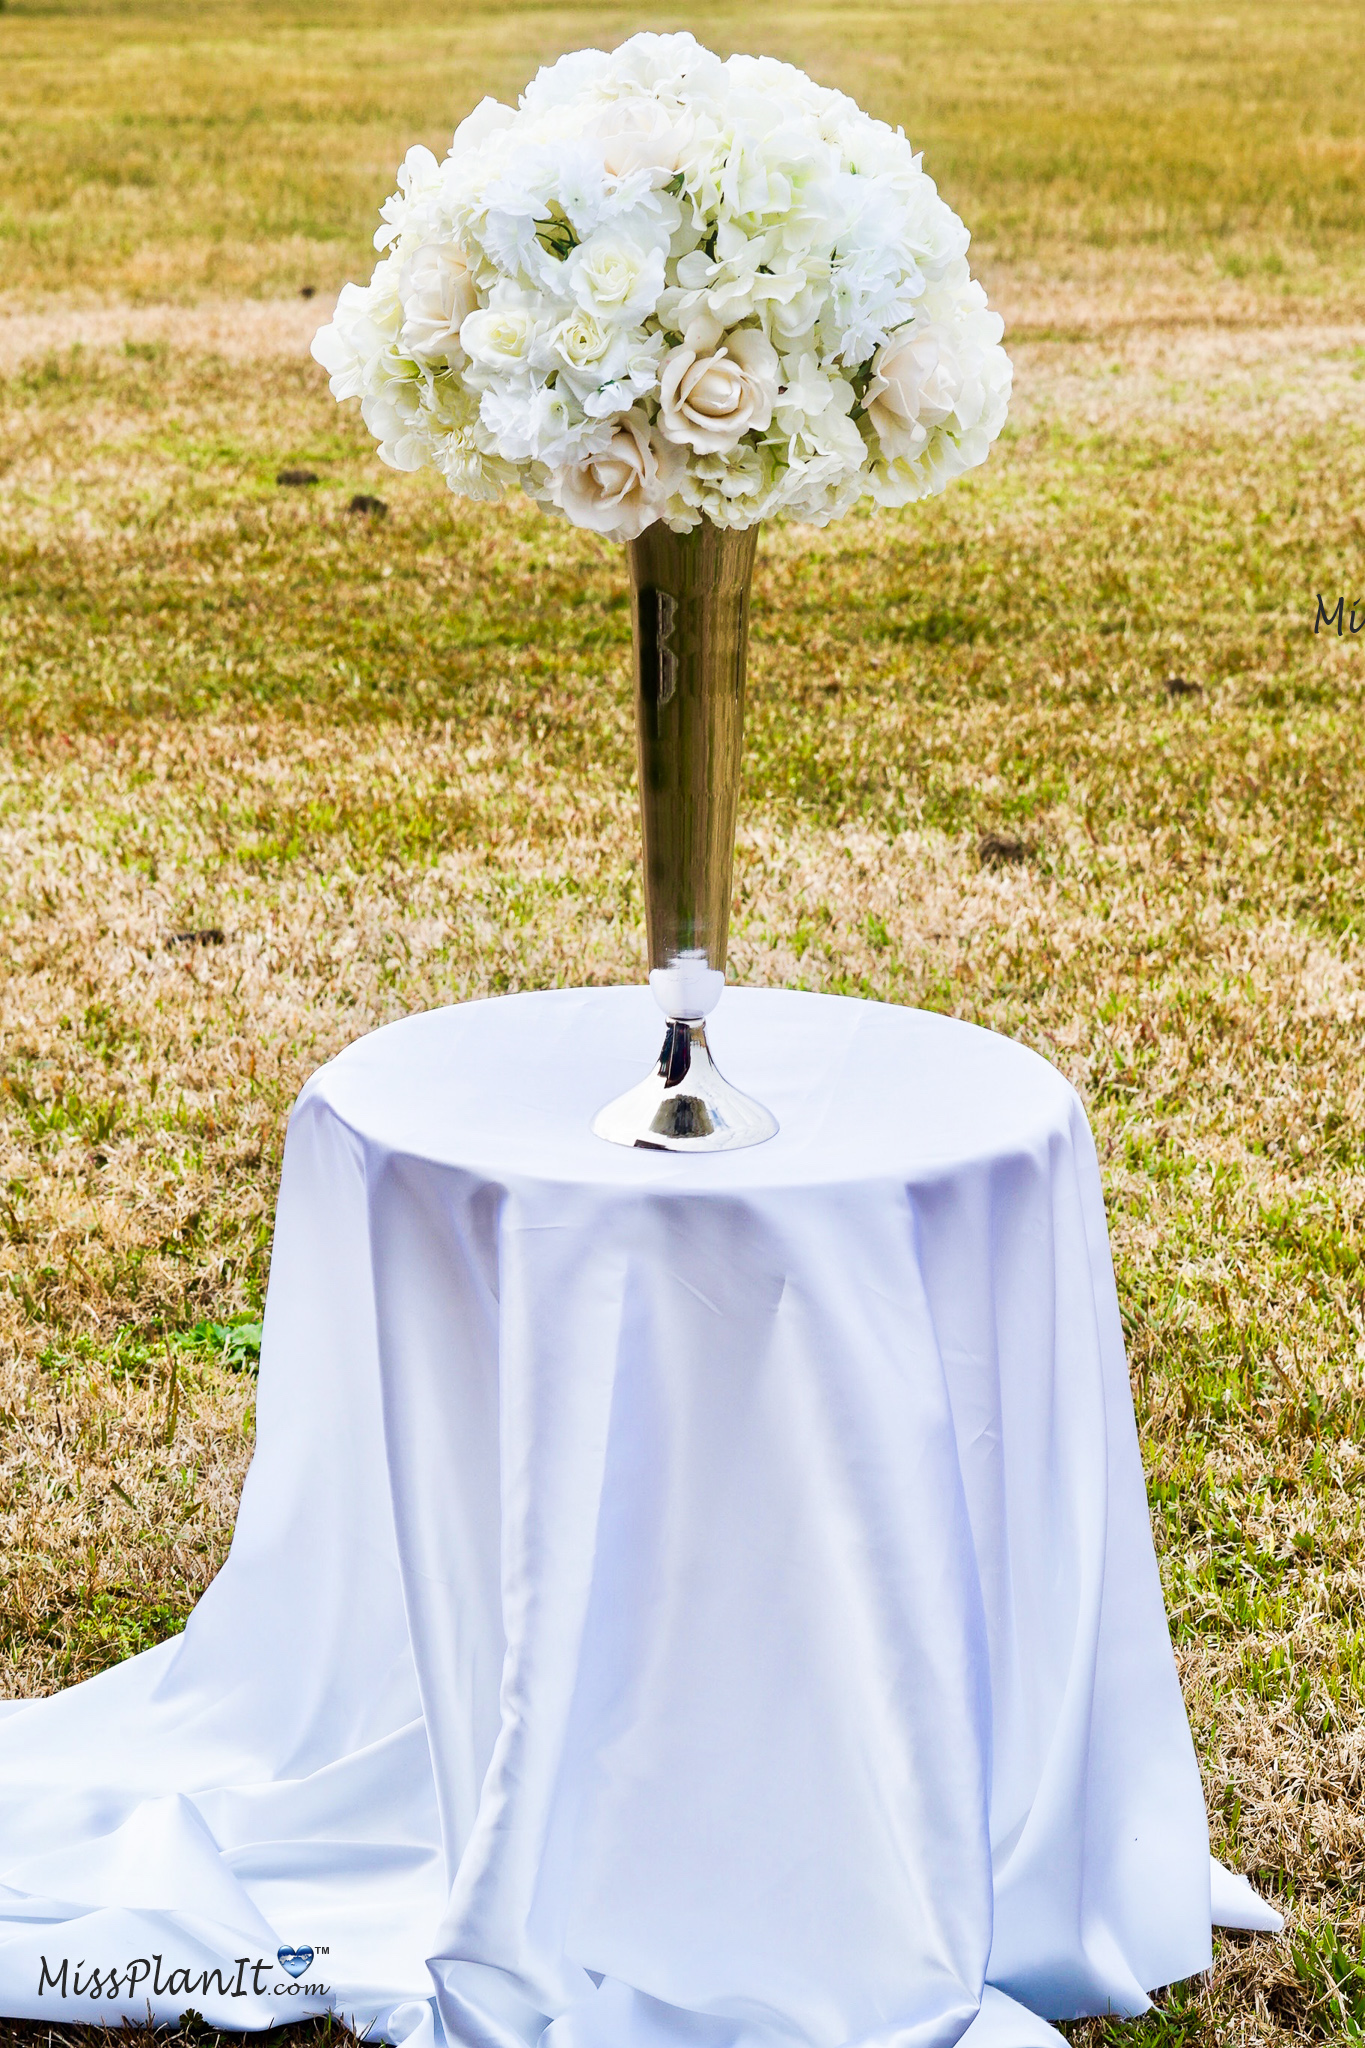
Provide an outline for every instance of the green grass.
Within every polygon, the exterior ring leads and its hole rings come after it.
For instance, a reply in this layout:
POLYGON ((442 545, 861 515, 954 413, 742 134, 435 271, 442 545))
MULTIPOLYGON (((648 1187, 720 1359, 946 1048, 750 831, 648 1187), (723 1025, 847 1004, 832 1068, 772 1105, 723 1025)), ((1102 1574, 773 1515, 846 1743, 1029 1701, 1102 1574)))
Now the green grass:
MULTIPOLYGON (((989 466, 924 508, 761 537, 732 958, 741 977, 931 1006, 1018 1035, 1056 1061, 1085 1094, 1102 1158, 1160 1564, 1218 1852, 1291 1914, 1287 1940, 1219 1938, 1212 1981, 1175 1989, 1144 2022, 1077 2024, 1076 2042, 1272 2044, 1361 2038, 1362 2007, 1365 1381, 1365 794, 1362 637, 1313 631, 1317 595, 1365 598, 1360 63, 1365 19, 1345 7, 925 2, 917 6, 692 11, 700 34, 794 57, 907 126, 976 233, 982 272, 1011 320, 1019 402, 989 466)), ((418 1007, 517 986, 637 978, 643 965, 622 555, 524 505, 460 507, 429 479, 390 474, 304 353, 319 294, 366 268, 375 209, 409 140, 437 144, 482 89, 511 93, 537 60, 635 26, 627 12, 363 5, 43 6, 10 3, 0 42, 0 727, 0 1659, 10 1691, 50 1690, 176 1629, 224 1556, 254 1420, 253 1374, 285 1113, 306 1073, 359 1032, 418 1007), (384 518, 348 512, 357 491, 386 501, 384 518), (278 487, 288 466, 315 469, 316 487, 278 487)))
POLYGON ((0 252, 7 292, 167 297, 335 286, 366 260, 375 203, 410 140, 442 146, 457 118, 486 91, 510 98, 537 64, 581 43, 611 44, 636 27, 690 27, 720 48, 763 49, 801 63, 907 129, 991 256, 1065 271, 1083 252, 1161 254, 1199 272, 1345 300, 1360 284, 1358 231, 1365 171, 1355 89, 1365 51, 1365 18, 1325 0, 1160 6, 1141 0, 914 0, 898 5, 756 5, 741 11, 706 0, 686 9, 509 5, 436 8, 427 0, 294 0, 68 4, 13 0, 0 21, 0 252))

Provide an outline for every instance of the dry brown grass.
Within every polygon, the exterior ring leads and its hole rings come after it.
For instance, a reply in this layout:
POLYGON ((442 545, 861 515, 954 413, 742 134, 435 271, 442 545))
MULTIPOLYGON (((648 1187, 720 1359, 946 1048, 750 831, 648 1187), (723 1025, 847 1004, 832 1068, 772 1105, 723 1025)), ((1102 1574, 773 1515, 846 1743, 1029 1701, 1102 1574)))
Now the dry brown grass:
MULTIPOLYGON (((258 1306, 284 1114, 305 1074, 356 1034, 411 1009, 503 987, 626 978, 640 971, 625 642, 615 556, 512 509, 459 522, 419 479, 378 479, 358 446, 333 458, 340 482, 327 504, 254 489, 255 472, 335 431, 325 400, 291 365, 301 336, 289 310, 206 314, 239 350, 202 368, 200 322, 90 333, 75 370, 11 372, 8 501, 26 536, 30 623, 61 642, 69 621, 41 593, 136 575, 273 585, 275 701, 216 700, 189 719, 167 715, 158 605, 109 624, 127 694, 75 671, 13 731, 1 796, 7 1297, 2 1310, 7 1688, 47 1690, 174 1626, 223 1555, 250 1439, 251 1379, 219 1362, 202 1328, 258 1306), (346 666, 320 691, 306 645, 286 646, 281 564, 370 594, 402 575, 446 618, 502 563, 505 618, 539 598, 538 624, 410 665, 411 644, 388 650, 407 688, 346 666), (216 476, 173 454, 216 419, 248 441, 216 476), (386 491, 391 519, 361 532, 339 509, 352 482, 386 491), (167 943, 208 928, 223 942, 167 943)), ((1361 774, 1337 707, 1358 691, 1350 642, 1278 638, 1240 667, 1201 616, 1156 628, 1104 667, 1075 645, 1049 647, 1036 584, 1004 645, 913 607, 986 568, 1002 591, 1055 545, 1047 501, 1064 484, 1101 579, 1131 543, 1127 504, 1087 492, 1072 451, 1095 435, 1173 448, 1177 467, 1228 430, 1294 412, 1328 440, 1355 400, 1352 333, 1156 329, 1151 321, 1088 341, 1024 344, 1018 428, 1007 465, 938 532, 875 519, 851 534, 766 536, 758 586, 752 784, 739 851, 734 962, 740 976, 931 1003, 1030 1039, 1088 1093, 1106 1163, 1141 1413, 1186 1688, 1203 1753, 1218 1846, 1315 1919, 1353 1924, 1360 1905, 1357 1485, 1363 1392, 1359 1277, 1361 774), (1202 689, 1174 700, 1160 686, 1174 637, 1202 689), (1022 860, 982 858, 992 825, 1020 839, 1022 860)), ((1282 1947, 1223 1942, 1214 1987, 1177 2016, 1212 2039, 1272 2042, 1316 2021, 1282 1947)), ((199 668, 224 660, 222 618, 192 612, 174 623, 199 668)), ((1188 502, 1192 520, 1221 488, 1217 462, 1188 502)), ((346 649, 358 615, 343 610, 327 630, 346 649)))

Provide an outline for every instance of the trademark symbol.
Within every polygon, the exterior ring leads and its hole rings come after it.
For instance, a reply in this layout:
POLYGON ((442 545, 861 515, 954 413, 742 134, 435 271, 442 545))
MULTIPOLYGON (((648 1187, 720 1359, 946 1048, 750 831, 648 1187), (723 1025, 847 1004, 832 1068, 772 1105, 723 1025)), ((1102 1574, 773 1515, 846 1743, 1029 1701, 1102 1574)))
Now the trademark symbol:
POLYGON ((330 1949, 328 1945, 315 1945, 315 1955, 324 1956, 330 1955, 330 1949))

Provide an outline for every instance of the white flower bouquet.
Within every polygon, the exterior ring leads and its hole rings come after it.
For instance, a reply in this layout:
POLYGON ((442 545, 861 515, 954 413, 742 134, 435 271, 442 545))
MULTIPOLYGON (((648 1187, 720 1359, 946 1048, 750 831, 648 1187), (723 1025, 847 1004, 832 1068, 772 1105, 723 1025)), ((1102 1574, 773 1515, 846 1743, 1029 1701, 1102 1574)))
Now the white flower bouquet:
POLYGON ((409 151, 375 241, 384 254, 367 286, 348 285, 312 348, 338 399, 357 398, 384 460, 401 470, 433 465, 456 494, 489 499, 513 484, 583 527, 629 542, 658 520, 682 534, 704 521, 735 530, 781 515, 822 526, 863 499, 894 507, 925 496, 985 458, 1004 421, 1012 377, 999 320, 967 268, 968 231, 939 195, 905 136, 783 62, 737 55, 723 62, 687 35, 639 34, 611 53, 580 51, 539 72, 515 111, 487 98, 461 126, 443 163, 422 146, 409 151))

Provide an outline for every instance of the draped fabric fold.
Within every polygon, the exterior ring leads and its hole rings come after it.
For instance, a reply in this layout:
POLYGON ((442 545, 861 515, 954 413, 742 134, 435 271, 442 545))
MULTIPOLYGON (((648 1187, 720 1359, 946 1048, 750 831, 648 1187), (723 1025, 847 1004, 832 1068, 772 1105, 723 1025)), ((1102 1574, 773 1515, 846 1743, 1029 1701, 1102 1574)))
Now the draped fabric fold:
MULTIPOLYGON (((1211 1883, 1202 1797, 1161 1606, 1093 1147, 1073 1091, 1032 1053, 966 1025, 873 1004, 769 992, 728 993, 712 1034, 728 1073, 775 1108, 783 1129, 771 1145, 703 1160, 618 1151, 589 1136, 590 1114, 634 1073, 655 1026, 647 994, 617 989, 512 997, 415 1018, 354 1045, 304 1089, 289 1129, 266 1317, 256 1449, 230 1558, 179 1639, 85 1684, 0 1717, 0 2010, 21 2017, 174 2019, 190 2005, 220 2026, 261 2026, 327 2007, 412 2048, 1021 2048, 1058 2039, 1050 2018, 1144 2008, 1148 1989, 1208 1966, 1211 1883)), ((1248 1886, 1216 1870, 1220 1910, 1241 1925, 1275 1924, 1248 1886)))

